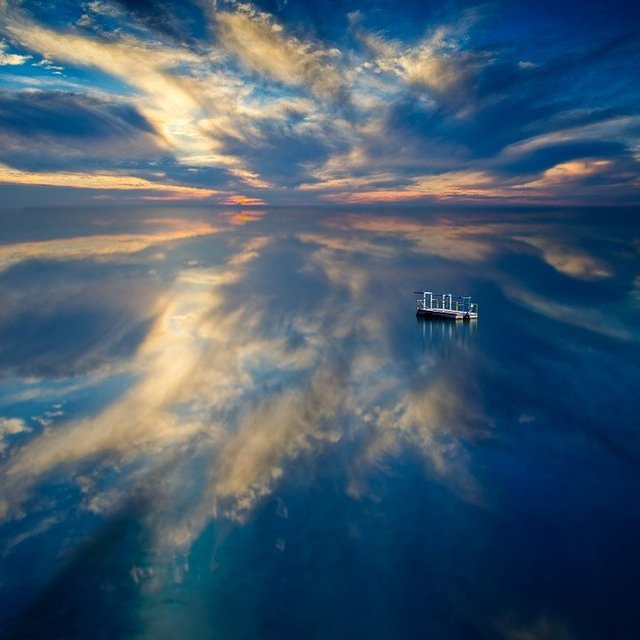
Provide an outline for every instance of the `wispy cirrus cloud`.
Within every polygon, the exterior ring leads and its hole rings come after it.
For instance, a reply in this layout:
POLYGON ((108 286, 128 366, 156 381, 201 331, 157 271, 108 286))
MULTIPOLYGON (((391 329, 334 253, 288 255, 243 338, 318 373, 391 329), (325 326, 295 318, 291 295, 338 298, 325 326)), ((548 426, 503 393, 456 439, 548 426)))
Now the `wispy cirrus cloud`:
POLYGON ((574 126, 565 126, 574 118, 580 114, 569 113, 563 118, 552 120, 551 124, 553 130, 510 144, 504 148, 503 155, 508 156, 517 155, 556 145, 560 143, 595 140, 623 141, 640 135, 640 116, 634 115, 618 115, 614 117, 607 118, 605 113, 603 118, 598 118, 597 111, 594 115, 597 119, 593 122, 581 123, 574 126))
POLYGON ((472 25, 479 17, 473 13, 468 12, 456 23, 438 26, 415 44, 408 46, 400 40, 387 39, 378 33, 368 31, 358 25, 358 15, 353 20, 356 37, 362 42, 371 57, 362 67, 366 71, 398 78, 409 85, 426 89, 433 106, 444 106, 464 111, 474 107, 473 94, 473 75, 492 62, 489 53, 471 49, 465 49, 461 44, 472 25))
POLYGON ((408 184, 391 188, 379 187, 371 189, 372 184, 368 184, 359 190, 350 192, 336 191, 321 197, 334 202, 353 203, 388 203, 408 201, 431 200, 502 198, 507 196, 508 192, 499 186, 495 177, 486 172, 474 171, 458 171, 441 174, 414 178, 408 184))
POLYGON ((186 186, 159 181, 154 181, 134 176, 113 172, 82 173, 78 172, 31 172, 13 169, 5 165, 0 165, 0 183, 29 185, 65 187, 103 191, 117 191, 144 192, 146 198, 171 199, 206 199, 221 192, 215 190, 186 186))
POLYGON ((241 3, 232 3, 233 11, 218 11, 214 13, 218 38, 223 48, 234 55, 251 70, 283 83, 307 87, 324 98, 337 97, 346 90, 346 83, 338 64, 334 64, 333 60, 341 56, 341 52, 335 48, 328 48, 320 43, 300 40, 296 36, 287 34, 283 25, 276 22, 270 14, 258 10, 249 4, 241 3))
POLYGON ((109 162, 120 165, 124 162, 159 159, 167 153, 167 145, 150 124, 135 108, 126 102, 101 99, 96 97, 58 91, 44 91, 34 90, 19 92, 10 92, 0 90, 0 139, 3 143, 0 152, 0 160, 13 166, 37 171, 62 167, 80 170, 89 166, 105 168, 109 162))
MULTIPOLYGON (((567 168, 581 162, 609 162, 609 169, 589 182, 589 199, 633 201, 638 173, 638 113, 631 83, 623 81, 636 57, 632 38, 619 22, 595 44, 580 33, 567 43, 568 53, 542 47, 533 35, 514 44, 492 8, 426 11, 421 19, 408 7, 398 7, 397 23, 384 22, 375 7, 355 6, 344 12, 305 25, 303 8, 271 7, 231 0, 215 4, 105 1, 64 8, 64 22, 43 5, 32 6, 8 1, 0 23, 5 59, 26 61, 31 56, 35 65, 16 64, 4 84, 15 111, 43 110, 43 97, 24 94, 25 87, 74 92, 64 97, 47 94, 49 123, 61 122, 75 100, 79 123, 88 114, 113 128, 102 136, 78 135, 74 144, 63 124, 36 136, 32 149, 16 130, 3 133, 16 153, 4 156, 7 164, 33 172, 87 158, 86 172, 105 171, 120 160, 137 169, 135 176, 153 171, 158 162, 170 165, 172 178, 186 186, 225 191, 228 199, 239 195, 272 203, 321 201, 351 203, 439 201, 579 202, 582 196, 567 168), (594 82, 604 74, 616 80, 616 92, 594 82), (186 173, 194 168, 205 170, 198 185, 186 173), (139 127, 124 112, 136 112, 149 128, 139 127), (414 16, 410 29, 401 12, 414 16)), ((561 25, 555 25, 559 41, 563 41, 561 25)))

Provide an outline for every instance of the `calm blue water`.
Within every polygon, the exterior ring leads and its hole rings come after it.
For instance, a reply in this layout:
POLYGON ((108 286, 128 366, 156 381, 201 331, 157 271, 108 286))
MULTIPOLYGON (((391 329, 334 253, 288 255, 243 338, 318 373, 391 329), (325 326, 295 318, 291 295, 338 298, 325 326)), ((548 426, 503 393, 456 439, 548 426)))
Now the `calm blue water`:
POLYGON ((640 226, 634 210, 411 211, 219 210, 166 208, 5 211, 0 217, 0 638, 290 639, 624 639, 636 636, 640 561, 640 269, 640 226), (472 295, 481 308, 478 323, 458 324, 416 320, 414 289, 472 295))

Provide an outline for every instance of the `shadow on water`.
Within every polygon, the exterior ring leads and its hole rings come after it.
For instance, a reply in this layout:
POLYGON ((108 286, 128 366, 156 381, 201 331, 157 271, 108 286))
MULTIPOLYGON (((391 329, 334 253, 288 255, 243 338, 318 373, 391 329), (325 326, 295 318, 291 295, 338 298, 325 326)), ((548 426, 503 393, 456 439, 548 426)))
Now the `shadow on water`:
POLYGON ((450 359, 458 358, 462 360, 466 355, 470 355, 470 349, 477 336, 478 330, 478 321, 466 322, 425 318, 416 318, 416 326, 420 336, 423 354, 435 355, 450 359))
POLYGON ((133 604, 136 600, 138 592, 130 574, 131 568, 140 562, 141 542, 145 538, 135 514, 123 513, 105 526, 102 530, 73 553, 68 563, 48 585, 4 628, 0 630, 0 639, 5 640, 67 640, 91 638, 97 640, 124 637, 140 629, 134 613, 133 604))

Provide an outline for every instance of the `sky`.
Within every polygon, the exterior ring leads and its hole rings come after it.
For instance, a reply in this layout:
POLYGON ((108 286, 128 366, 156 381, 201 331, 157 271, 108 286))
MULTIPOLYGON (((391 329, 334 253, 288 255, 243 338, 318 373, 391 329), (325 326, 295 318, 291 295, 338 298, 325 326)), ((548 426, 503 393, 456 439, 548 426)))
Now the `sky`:
POLYGON ((640 205, 640 3, 631 1, 301 0, 0 0, 0 636, 43 638, 159 638, 422 637, 426 627, 436 637, 495 640, 627 638, 637 629, 632 600, 640 565, 640 439, 636 424, 640 409, 640 238, 632 210, 640 205), (482 315, 478 323, 417 323, 414 289, 471 294, 482 315))
POLYGON ((194 0, 177 3, 160 0, 95 0, 84 2, 0 0, 0 207, 79 202, 193 202, 223 205, 349 205, 451 203, 530 205, 637 204, 640 181, 640 35, 640 7, 634 2, 569 2, 565 0, 526 2, 416 2, 405 0, 367 2, 194 0))

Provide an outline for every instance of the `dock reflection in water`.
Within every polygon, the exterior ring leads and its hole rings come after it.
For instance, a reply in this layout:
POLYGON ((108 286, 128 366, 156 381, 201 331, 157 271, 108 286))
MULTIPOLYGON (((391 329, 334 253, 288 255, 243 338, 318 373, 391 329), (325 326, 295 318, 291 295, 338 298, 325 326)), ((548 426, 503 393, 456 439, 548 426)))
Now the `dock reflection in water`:
POLYGON ((437 354, 449 358, 459 358, 462 351, 467 357, 471 354, 474 340, 477 336, 479 321, 461 322, 450 320, 442 320, 416 317, 416 325, 421 336, 423 353, 437 354))

